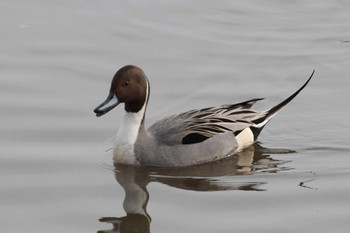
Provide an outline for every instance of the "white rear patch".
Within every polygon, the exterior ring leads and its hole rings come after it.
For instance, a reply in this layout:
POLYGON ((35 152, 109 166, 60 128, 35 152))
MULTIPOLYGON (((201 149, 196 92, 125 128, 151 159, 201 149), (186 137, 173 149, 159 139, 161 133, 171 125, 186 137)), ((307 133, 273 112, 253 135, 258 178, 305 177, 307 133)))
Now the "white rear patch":
POLYGON ((254 142, 254 136, 250 128, 246 128, 236 136, 236 140, 238 145, 237 151, 240 151, 249 146, 254 142))

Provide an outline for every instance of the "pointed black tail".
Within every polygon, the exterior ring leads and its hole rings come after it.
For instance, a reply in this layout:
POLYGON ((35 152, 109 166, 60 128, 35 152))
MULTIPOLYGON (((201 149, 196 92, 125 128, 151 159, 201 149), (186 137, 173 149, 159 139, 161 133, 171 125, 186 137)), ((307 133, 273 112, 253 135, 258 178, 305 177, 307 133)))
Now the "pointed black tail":
POLYGON ((271 110, 266 111, 266 115, 254 121, 255 125, 251 127, 251 129, 254 135, 255 140, 256 139, 265 125, 285 106, 292 100, 304 89, 311 79, 313 76, 315 71, 314 69, 312 73, 306 82, 294 93, 286 99, 280 103, 270 109, 271 110))

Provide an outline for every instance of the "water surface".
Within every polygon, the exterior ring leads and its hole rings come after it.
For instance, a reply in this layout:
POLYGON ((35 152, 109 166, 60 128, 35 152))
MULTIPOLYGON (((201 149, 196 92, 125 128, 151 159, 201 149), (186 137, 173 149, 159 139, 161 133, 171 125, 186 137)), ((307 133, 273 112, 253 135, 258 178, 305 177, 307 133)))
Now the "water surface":
POLYGON ((0 39, 1 106, 0 175, 0 226, 1 232, 96 232, 114 228, 123 231, 129 227, 139 227, 146 232, 346 232, 349 228, 350 202, 349 112, 347 106, 350 64, 350 6, 348 1, 295 1, 291 2, 269 1, 149 1, 67 1, 2 1, 0 9, 2 35, 0 39), (188 169, 138 169, 113 165, 110 148, 111 140, 123 117, 120 107, 99 119, 91 112, 107 95, 110 81, 115 72, 125 64, 134 64, 143 68, 151 83, 151 94, 147 116, 148 125, 164 116, 189 109, 236 102, 258 97, 267 97, 255 107, 261 110, 269 108, 294 92, 316 68, 315 76, 307 88, 269 123, 260 137, 260 144, 227 160, 188 169))

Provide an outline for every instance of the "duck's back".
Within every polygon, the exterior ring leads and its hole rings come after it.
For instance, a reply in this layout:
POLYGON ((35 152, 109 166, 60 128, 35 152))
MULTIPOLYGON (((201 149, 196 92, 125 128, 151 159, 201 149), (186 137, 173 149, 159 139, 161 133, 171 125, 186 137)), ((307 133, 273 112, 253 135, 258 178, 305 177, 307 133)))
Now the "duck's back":
POLYGON ((147 131, 161 144, 174 146, 175 145, 193 144, 200 143, 216 135, 228 132, 235 134, 235 132, 239 132, 252 125, 254 120, 260 117, 264 113, 259 113, 250 109, 253 104, 260 99, 254 99, 240 103, 228 105, 223 105, 215 107, 205 108, 197 110, 193 110, 176 115, 172 115, 154 123, 147 131))

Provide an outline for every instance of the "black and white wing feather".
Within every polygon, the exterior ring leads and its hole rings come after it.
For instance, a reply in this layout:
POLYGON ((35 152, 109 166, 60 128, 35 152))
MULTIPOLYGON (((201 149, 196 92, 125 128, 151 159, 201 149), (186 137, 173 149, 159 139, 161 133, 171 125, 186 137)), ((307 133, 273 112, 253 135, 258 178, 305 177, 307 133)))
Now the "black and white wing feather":
POLYGON ((176 115, 173 115, 163 119, 153 124, 148 130, 152 134, 157 136, 157 140, 163 144, 171 145, 182 144, 189 144, 198 143, 218 134, 229 132, 236 133, 234 132, 239 132, 248 127, 254 125, 253 121, 267 114, 257 112, 250 109, 257 101, 262 100, 262 98, 258 98, 235 104, 229 104, 215 107, 205 108, 197 110, 193 110, 176 115))

